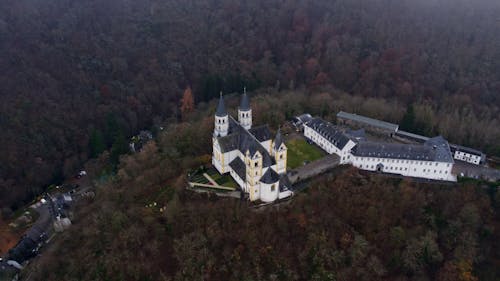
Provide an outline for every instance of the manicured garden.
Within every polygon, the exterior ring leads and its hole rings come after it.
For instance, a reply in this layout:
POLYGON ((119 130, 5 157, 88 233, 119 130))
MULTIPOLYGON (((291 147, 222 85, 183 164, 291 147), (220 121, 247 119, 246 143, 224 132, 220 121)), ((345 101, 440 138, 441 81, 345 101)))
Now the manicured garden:
POLYGON ((219 185, 225 187, 236 189, 237 188, 237 184, 234 180, 229 174, 221 175, 218 172, 215 168, 211 167, 212 168, 205 168, 196 170, 190 177, 190 181, 195 183, 206 184, 210 184, 210 182, 203 174, 205 173, 211 178, 219 185))
POLYGON ((288 168, 293 169, 302 166, 306 161, 309 162, 320 159, 326 155, 326 153, 316 146, 312 144, 307 143, 305 139, 293 139, 286 143, 288 149, 287 158, 287 164, 288 168))

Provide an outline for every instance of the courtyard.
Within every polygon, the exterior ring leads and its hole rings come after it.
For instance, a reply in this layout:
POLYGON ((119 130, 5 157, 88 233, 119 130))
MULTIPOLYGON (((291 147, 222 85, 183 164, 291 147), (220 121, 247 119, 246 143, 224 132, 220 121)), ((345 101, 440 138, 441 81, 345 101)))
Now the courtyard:
POLYGON ((286 143, 287 149, 288 147, 287 164, 288 168, 293 169, 297 168, 306 164, 313 161, 323 158, 327 154, 315 145, 307 143, 307 141, 303 138, 295 138, 290 140, 286 143))

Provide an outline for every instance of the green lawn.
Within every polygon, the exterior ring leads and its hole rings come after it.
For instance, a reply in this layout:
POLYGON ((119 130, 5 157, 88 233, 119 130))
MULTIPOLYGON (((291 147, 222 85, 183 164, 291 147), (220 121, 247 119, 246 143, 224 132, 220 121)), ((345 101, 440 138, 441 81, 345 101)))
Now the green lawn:
POLYGON ((310 162, 324 157, 327 154, 319 148, 312 144, 308 144, 305 140, 301 139, 294 139, 289 141, 286 145, 288 149, 287 158, 287 167, 293 169, 303 165, 304 161, 308 161, 310 162))
POLYGON ((222 186, 235 188, 237 187, 237 183, 234 180, 229 174, 226 174, 220 177, 220 178, 216 180, 214 179, 218 184, 222 186))
POLYGON ((237 187, 237 183, 234 180, 229 174, 222 175, 214 168, 210 168, 212 169, 207 170, 207 174, 215 181, 220 185, 223 186, 227 187, 236 188, 237 187))

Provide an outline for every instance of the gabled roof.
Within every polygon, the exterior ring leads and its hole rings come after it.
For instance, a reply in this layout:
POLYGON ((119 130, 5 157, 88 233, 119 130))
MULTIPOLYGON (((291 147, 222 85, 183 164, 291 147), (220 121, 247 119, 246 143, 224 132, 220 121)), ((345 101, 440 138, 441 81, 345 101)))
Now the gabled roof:
POLYGON ((453 163, 454 161, 450 149, 448 142, 441 136, 436 136, 438 137, 431 138, 427 140, 424 144, 424 146, 430 147, 432 149, 434 156, 434 161, 445 162, 453 163))
POLYGON ((239 134, 231 134, 224 137, 221 137, 217 139, 218 142, 222 152, 224 153, 236 150, 239 148, 239 144, 240 138, 239 134))
POLYGON ((365 130, 362 128, 358 130, 350 130, 350 129, 345 132, 345 134, 351 138, 354 141, 364 140, 366 137, 365 130))
POLYGON ((357 122, 364 123, 371 126, 377 127, 396 132, 398 129, 399 125, 379 120, 367 117, 361 115, 353 114, 341 111, 337 114, 337 118, 340 118, 352 120, 357 122))
POLYGON ((246 93, 246 89, 244 89, 244 92, 242 96, 241 102, 239 108, 239 110, 243 111, 247 111, 251 109, 250 106, 250 104, 248 96, 246 93))
POLYGON ((267 170, 262 177, 261 176, 260 182, 267 184, 272 184, 277 182, 280 180, 280 176, 271 168, 268 168, 267 170))
MULTIPOLYGON (((229 116, 229 135, 222 137, 217 139, 223 153, 235 150, 238 150, 244 154, 248 151, 253 157, 257 151, 262 155, 263 159, 263 167, 268 167, 276 163, 274 158, 270 156, 269 152, 262 145, 258 139, 248 131, 243 128, 232 116, 229 116)), ((265 129, 257 129, 260 131, 265 129)))
POLYGON ((339 149, 342 150, 350 140, 348 136, 338 129, 332 124, 319 118, 314 118, 309 121, 306 125, 311 128, 339 149))
POLYGON ((413 144, 385 143, 375 142, 359 142, 352 150, 353 156, 382 158, 399 159, 442 162, 449 163, 454 163, 446 140, 441 137, 437 137, 427 142, 423 145, 413 144))
POLYGON ((421 145, 404 144, 394 143, 386 143, 366 141, 358 143, 352 150, 352 154, 355 156, 368 157, 384 158, 399 159, 418 160, 423 161, 432 161, 433 159, 429 148, 425 146, 421 145))
POLYGON ((266 125, 262 125, 257 127, 254 127, 248 130, 259 142, 263 142, 271 139, 271 133, 269 128, 267 124, 266 125))
POLYGON ((305 123, 309 122, 312 118, 312 116, 310 114, 306 113, 307 114, 303 114, 299 116, 294 117, 294 119, 297 121, 295 122, 305 123))
POLYGON ((243 181, 246 181, 246 166, 242 160, 238 157, 236 157, 229 165, 243 181))
MULTIPOLYGON (((486 156, 484 153, 478 150, 471 148, 462 146, 455 144, 449 143, 449 147, 451 151, 452 155, 456 150, 461 151, 476 155, 480 157, 484 160, 486 156)), ((429 140, 430 140, 430 138, 425 136, 420 135, 404 131, 398 131, 396 135, 400 136, 421 142, 425 142, 429 140)))
POLYGON ((220 117, 224 117, 228 115, 226 110, 223 98, 222 93, 221 93, 220 97, 216 111, 216 116, 220 117))
POLYGON ((279 128, 278 130, 274 141, 274 146, 272 147, 276 150, 278 150, 282 143, 283 143, 283 139, 279 128))

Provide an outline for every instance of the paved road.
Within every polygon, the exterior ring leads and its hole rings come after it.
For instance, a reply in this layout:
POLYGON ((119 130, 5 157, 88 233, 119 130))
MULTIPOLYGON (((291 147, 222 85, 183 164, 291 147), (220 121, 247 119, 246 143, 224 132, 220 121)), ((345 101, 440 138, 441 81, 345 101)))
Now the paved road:
MULTIPOLYGON (((52 218, 51 213, 49 209, 49 205, 47 204, 41 204, 38 206, 32 206, 33 209, 39 213, 39 217, 27 233, 27 236, 30 236, 33 232, 31 231, 36 229, 36 230, 45 232, 48 235, 52 234, 51 233, 52 228, 51 226, 52 218)), ((39 237, 29 237, 31 238, 36 241, 37 241, 39 237)))
POLYGON ((462 174, 467 177, 479 179, 485 179, 491 181, 500 181, 500 170, 495 169, 483 166, 477 165, 472 164, 456 160, 455 159, 455 163, 453 167, 453 173, 459 176, 462 174))

